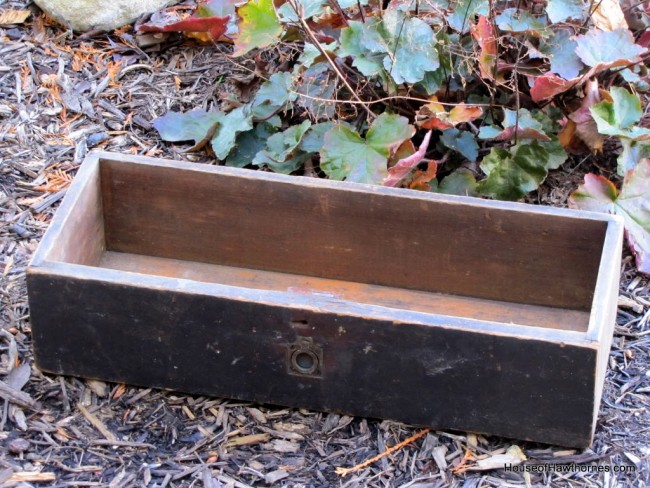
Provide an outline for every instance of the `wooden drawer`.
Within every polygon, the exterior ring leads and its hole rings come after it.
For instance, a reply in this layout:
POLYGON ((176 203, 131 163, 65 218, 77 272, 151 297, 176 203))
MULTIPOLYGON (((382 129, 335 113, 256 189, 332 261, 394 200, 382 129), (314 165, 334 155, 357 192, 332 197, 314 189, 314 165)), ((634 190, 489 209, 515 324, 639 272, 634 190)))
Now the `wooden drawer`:
POLYGON ((93 153, 84 162, 27 271, 36 365, 48 372, 253 401, 391 419, 438 428, 472 431, 576 447, 589 446, 594 431, 615 318, 623 229, 617 217, 576 211, 483 200, 106 153, 93 153))

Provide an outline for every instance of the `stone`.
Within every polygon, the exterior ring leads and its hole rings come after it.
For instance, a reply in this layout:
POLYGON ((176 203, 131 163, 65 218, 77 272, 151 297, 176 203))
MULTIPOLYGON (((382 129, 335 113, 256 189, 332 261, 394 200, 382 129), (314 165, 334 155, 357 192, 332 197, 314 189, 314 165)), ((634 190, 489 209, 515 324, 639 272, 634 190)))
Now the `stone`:
POLYGON ((110 31, 131 23, 144 14, 149 14, 160 10, 172 4, 178 3, 178 0, 113 0, 109 1, 99 0, 79 0, 74 2, 67 0, 35 0, 36 4, 46 13, 55 20, 77 32, 96 30, 110 31))

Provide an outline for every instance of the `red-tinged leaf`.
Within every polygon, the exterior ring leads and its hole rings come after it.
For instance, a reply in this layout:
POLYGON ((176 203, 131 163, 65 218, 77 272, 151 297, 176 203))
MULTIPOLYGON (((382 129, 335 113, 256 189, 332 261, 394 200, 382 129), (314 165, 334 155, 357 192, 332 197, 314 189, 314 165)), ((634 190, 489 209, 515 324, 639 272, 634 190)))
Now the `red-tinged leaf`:
POLYGON ((430 191, 431 187, 430 183, 437 175, 437 171, 438 163, 435 161, 429 161, 427 165, 427 169, 423 171, 421 170, 416 170, 411 181, 408 186, 410 189, 414 189, 424 191, 430 191))
POLYGON ((478 22, 472 29, 472 34, 478 43, 481 50, 479 60, 479 66, 481 77, 494 80, 494 78, 498 49, 495 31, 493 26, 487 17, 480 15, 478 22))
POLYGON ((383 184, 385 186, 393 187, 397 186, 402 179, 412 171, 423 159, 428 148, 432 132, 430 130, 425 136, 417 152, 407 157, 400 160, 392 167, 388 169, 388 176, 384 179, 383 184))
POLYGON ((192 17, 168 24, 164 25, 143 24, 137 29, 143 33, 174 32, 185 32, 189 33, 202 32, 208 32, 213 41, 216 41, 227 32, 227 26, 230 16, 224 17, 192 17))
POLYGON ((602 100, 601 93, 598 87, 598 82, 595 80, 590 80, 585 87, 585 95, 580 108, 569 115, 569 119, 576 123, 575 133, 587 146, 592 152, 599 152, 603 149, 604 138, 598 131, 597 125, 591 113, 590 108, 602 100))
POLYGON ((565 92, 578 84, 579 78, 567 80, 552 73, 547 73, 543 76, 536 78, 533 86, 530 91, 531 97, 535 102, 551 99, 557 95, 565 92))
POLYGON ((585 182, 570 196, 569 203, 570 207, 586 210, 616 214, 623 217, 627 241, 630 248, 635 255, 638 270, 645 274, 650 274, 650 160, 643 158, 635 168, 627 172, 620 193, 616 189, 613 183, 601 176, 591 174, 585 175, 585 182))
POLYGON ((475 120, 483 115, 483 109, 480 107, 467 105, 463 103, 454 106, 450 112, 446 112, 444 106, 438 102, 434 97, 433 101, 421 107, 416 114, 416 124, 422 128, 432 130, 443 130, 451 128, 459 124, 475 120))
POLYGON ((398 148, 391 152, 388 162, 388 168, 395 166, 399 161, 412 155, 418 151, 410 138, 401 143, 398 148))
POLYGON ((463 103, 460 103, 453 108, 449 113, 449 120, 453 125, 457 125, 461 123, 469 122, 475 120, 483 115, 483 108, 476 106, 470 106, 463 103))
POLYGON ((650 31, 646 31, 641 34, 641 35, 637 40, 637 44, 638 44, 646 48, 650 48, 650 31))

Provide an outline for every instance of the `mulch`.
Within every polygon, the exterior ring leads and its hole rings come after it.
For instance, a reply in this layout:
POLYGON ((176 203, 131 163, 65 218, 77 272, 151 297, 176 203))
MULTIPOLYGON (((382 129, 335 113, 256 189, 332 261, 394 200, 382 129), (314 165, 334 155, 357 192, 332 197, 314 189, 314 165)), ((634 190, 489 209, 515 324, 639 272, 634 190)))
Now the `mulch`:
MULTIPOLYGON (((54 24, 27 1, 0 2, 0 11, 29 8, 33 13, 23 24, 0 26, 0 354, 0 486, 235 487, 268 485, 305 486, 499 487, 504 486, 645 486, 650 480, 650 325, 650 286, 647 278, 635 273, 631 256, 626 256, 622 270, 618 318, 595 439, 591 449, 573 450, 468 433, 432 431, 369 466, 342 478, 335 469, 353 466, 418 433, 421 429, 394 422, 251 404, 44 374, 34 368, 24 270, 78 166, 89 150, 96 149, 214 164, 207 152, 189 153, 160 141, 150 122, 170 109, 221 106, 246 95, 246 85, 262 58, 267 71, 283 61, 281 47, 234 63, 226 56, 229 46, 203 46, 169 35, 163 43, 139 44, 130 28, 108 34, 76 35, 54 24), (518 473, 497 469, 477 471, 476 460, 502 454, 516 444, 530 461, 625 467, 627 472, 518 473)), ((531 198, 538 203, 562 206, 592 163, 577 162, 553 173, 546 184, 531 198)))

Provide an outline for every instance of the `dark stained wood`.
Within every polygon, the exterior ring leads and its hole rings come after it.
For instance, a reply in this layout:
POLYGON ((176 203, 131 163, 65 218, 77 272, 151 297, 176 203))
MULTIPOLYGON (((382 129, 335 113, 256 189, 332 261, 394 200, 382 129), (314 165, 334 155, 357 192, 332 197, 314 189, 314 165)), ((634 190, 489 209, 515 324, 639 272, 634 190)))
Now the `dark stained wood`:
POLYGON ((594 363, 597 349, 566 344, 563 348, 546 341, 477 333, 381 320, 330 313, 326 311, 297 310, 258 303, 111 283, 32 274, 29 283, 33 308, 35 354, 39 368, 53 373, 87 376, 118 382, 176 389, 188 392, 398 420, 409 423, 488 433, 569 446, 585 446, 590 443, 594 405, 594 363), (306 334, 323 349, 322 377, 316 378, 288 374, 287 347, 306 334))
POLYGON ((254 177, 207 171, 184 171, 175 167, 161 166, 154 168, 135 163, 106 161, 101 164, 107 246, 109 250, 342 280, 522 303, 586 310, 590 310, 606 226, 606 222, 527 212, 513 212, 487 205, 482 208, 470 207, 422 194, 406 198, 378 187, 364 191, 352 191, 343 186, 320 186, 306 179, 301 182, 271 179, 262 174, 254 177))
POLYGON ((44 371, 241 399, 400 420, 409 423, 487 433, 576 447, 589 446, 595 427, 615 315, 623 231, 620 219, 611 216, 299 178, 226 168, 210 167, 94 152, 84 164, 46 234, 27 273, 36 365, 44 371), (313 367, 298 364, 297 356, 313 360, 313 367))
POLYGON ((514 325, 524 325, 585 332, 589 324, 589 312, 498 301, 476 298, 343 281, 235 267, 115 252, 104 252, 99 265, 104 268, 185 279, 211 283, 219 283, 252 289, 287 291, 307 295, 319 295, 344 300, 419 312, 471 318, 514 325))

